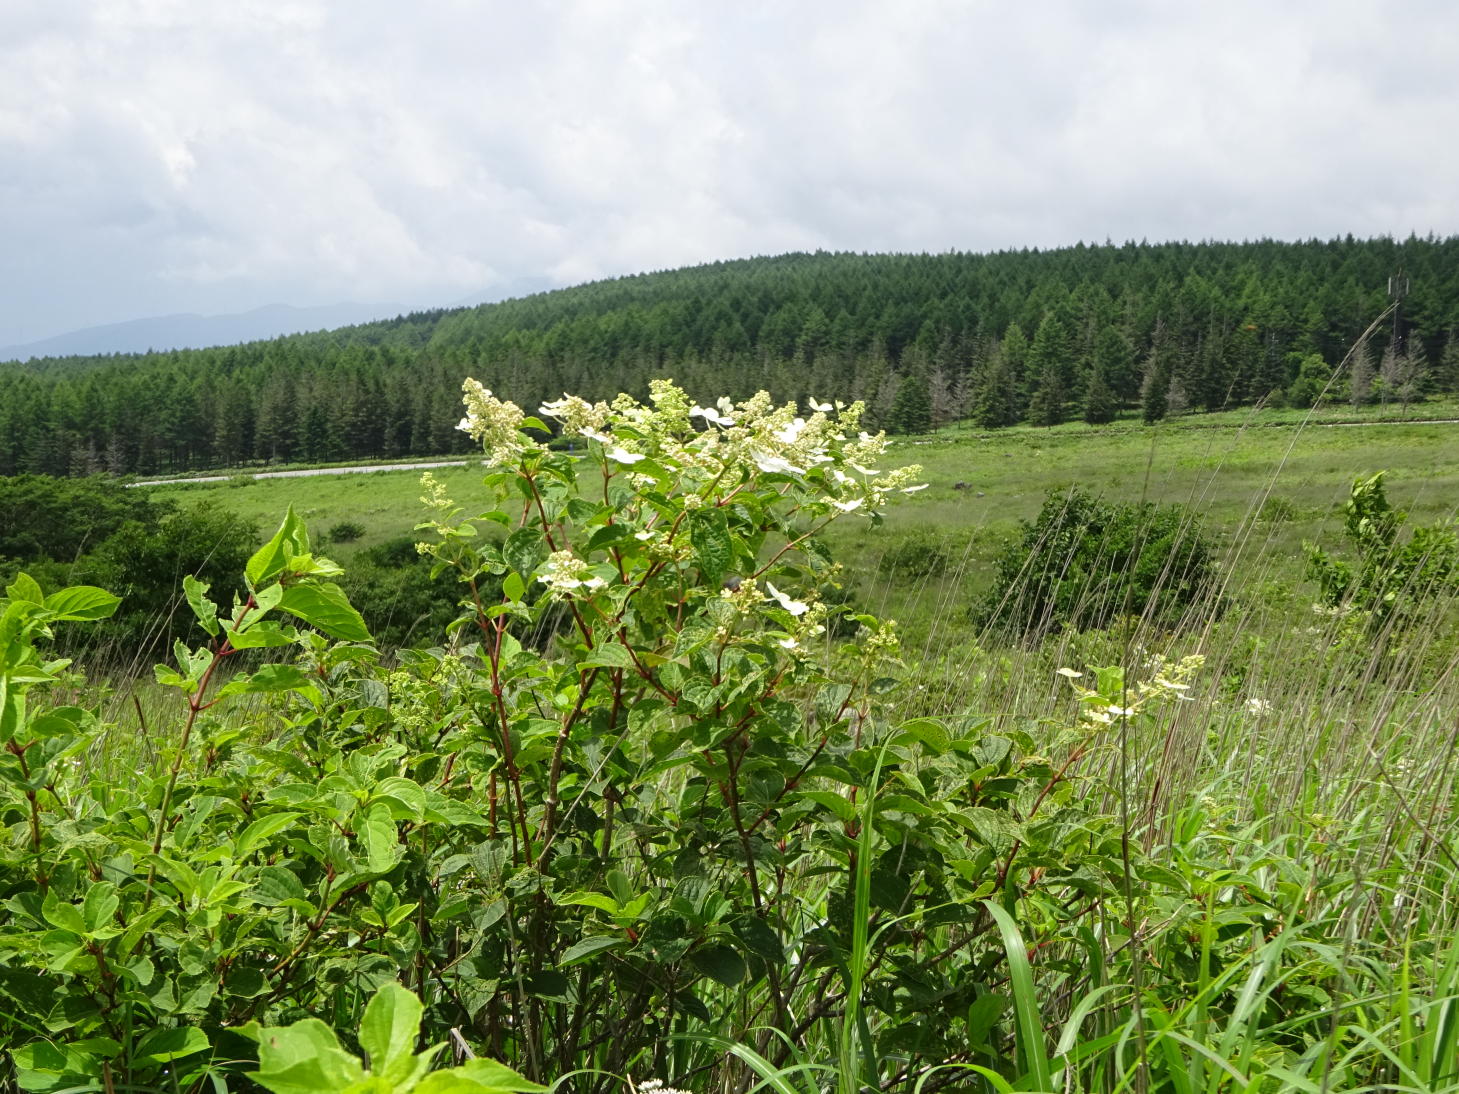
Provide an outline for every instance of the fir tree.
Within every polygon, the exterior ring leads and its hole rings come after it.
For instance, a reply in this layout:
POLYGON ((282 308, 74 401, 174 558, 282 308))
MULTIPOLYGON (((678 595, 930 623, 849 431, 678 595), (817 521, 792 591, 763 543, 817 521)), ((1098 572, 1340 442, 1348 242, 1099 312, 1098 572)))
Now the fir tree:
POLYGON ((1083 414, 1085 422, 1092 425, 1106 424, 1115 420, 1116 408, 1114 392, 1106 381, 1102 369, 1097 365, 1090 369, 1085 395, 1083 414))
POLYGON ((915 373, 909 373, 900 380, 888 418, 889 431, 900 433, 926 433, 932 428, 932 407, 927 380, 915 373))

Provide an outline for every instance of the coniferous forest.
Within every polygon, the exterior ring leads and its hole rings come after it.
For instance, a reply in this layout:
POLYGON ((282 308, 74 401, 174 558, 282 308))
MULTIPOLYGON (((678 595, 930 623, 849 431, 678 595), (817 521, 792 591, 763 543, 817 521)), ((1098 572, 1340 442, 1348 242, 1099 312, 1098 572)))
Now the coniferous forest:
POLYGON ((222 348, 0 364, 0 474, 154 474, 257 463, 367 459, 466 451, 467 439, 454 428, 462 378, 469 374, 527 408, 568 391, 594 399, 645 392, 649 378, 670 375, 693 394, 745 396, 763 387, 779 399, 864 399, 870 426, 915 433, 966 418, 986 430, 1016 423, 1104 422, 1137 409, 1146 420, 1252 404, 1310 406, 1326 388, 1328 399, 1404 402, 1459 389, 1459 237, 1356 240, 1098 245, 989 254, 887 255, 817 253, 746 259, 620 278, 474 308, 423 312, 372 324, 222 348), (1363 346, 1353 344, 1389 304, 1389 277, 1401 271, 1410 286, 1396 325, 1386 321, 1363 346))

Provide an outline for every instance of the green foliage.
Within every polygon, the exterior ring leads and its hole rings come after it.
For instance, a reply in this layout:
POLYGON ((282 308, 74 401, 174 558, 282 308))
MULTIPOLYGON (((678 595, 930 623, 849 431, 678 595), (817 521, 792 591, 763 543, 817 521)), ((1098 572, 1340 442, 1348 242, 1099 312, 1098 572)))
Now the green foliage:
POLYGON ((358 1038, 369 1065, 342 1048, 333 1030, 317 1019, 307 1019, 282 1027, 262 1027, 254 1022, 239 1032, 258 1043, 258 1070, 249 1076, 274 1094, 409 1094, 544 1094, 547 1088, 527 1080, 505 1065, 478 1058, 456 1067, 431 1071, 432 1062, 446 1046, 440 1043, 420 1053, 415 1052, 424 1008, 417 996, 394 982, 381 985, 363 1012, 358 1038))
POLYGON ((1320 603, 1331 610, 1357 612, 1375 630, 1407 627, 1415 617, 1426 614, 1434 600, 1454 595, 1459 588, 1459 536, 1451 522, 1417 527, 1402 536, 1406 515, 1390 506, 1383 485, 1384 471, 1356 480, 1343 508, 1345 534, 1355 557, 1350 560, 1338 559, 1310 542, 1306 547, 1310 577, 1318 583, 1320 603))
POLYGON ((327 534, 328 541, 334 543, 351 543, 361 538, 365 533, 365 527, 357 521, 339 521, 329 528, 327 534))
POLYGON ((882 573, 905 579, 919 579, 943 574, 950 562, 948 545, 944 538, 924 532, 910 535, 900 538, 885 550, 878 560, 878 570, 882 573))
POLYGON ((1022 537, 999 556, 992 588, 976 614, 979 625, 1027 639, 1069 628, 1082 629, 1105 627, 1120 616, 1140 616, 1165 625, 1175 624, 1195 604, 1212 603, 1216 575, 1213 550, 1193 516, 1180 506, 1134 505, 1105 502, 1077 487, 1067 491, 1050 491, 1036 520, 1024 523, 1022 537))
POLYGON ((0 562, 8 558, 25 564, 48 558, 68 563, 94 549, 129 523, 145 526, 154 524, 167 509, 144 491, 130 490, 114 480, 100 476, 74 479, 59 479, 42 475, 0 476, 0 562))
MULTIPOLYGON (((369 629, 382 649, 395 649, 421 643, 432 644, 440 641, 448 625, 458 616, 460 595, 449 584, 432 580, 433 559, 418 552, 415 538, 397 537, 356 553, 340 582, 351 602, 359 606, 369 629)), ((492 592, 492 584, 488 582, 487 595, 499 595, 499 588, 492 592)))

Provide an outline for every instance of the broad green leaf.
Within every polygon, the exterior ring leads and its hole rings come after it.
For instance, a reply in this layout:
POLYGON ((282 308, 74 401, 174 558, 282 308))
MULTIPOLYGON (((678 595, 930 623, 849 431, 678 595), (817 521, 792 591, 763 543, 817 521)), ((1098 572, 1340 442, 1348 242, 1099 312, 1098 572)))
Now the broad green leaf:
POLYGON ((418 1036, 423 1006, 414 994, 397 983, 389 983, 379 989, 366 1007, 359 1032, 360 1047, 366 1052, 372 1074, 394 1084, 410 1075, 415 1066, 414 1047, 418 1036))
POLYGON ((200 624, 208 634, 216 637, 219 633, 219 625, 217 619, 218 606, 207 597, 210 585, 189 574, 183 577, 183 588, 190 607, 200 624))
POLYGON ((87 889, 83 904, 82 911, 87 933, 94 934, 106 927, 114 926, 111 920, 119 904, 116 886, 108 882, 102 881, 90 885, 87 889))
MULTIPOLYGON (((17 1073, 18 1087, 23 1090, 46 1091, 62 1089, 76 1081, 84 1082, 94 1077, 100 1069, 96 1057, 73 1046, 61 1046, 42 1041, 19 1047, 13 1050, 12 1056, 17 1073)), ((88 1090, 98 1089, 89 1085, 82 1088, 88 1090)))
POLYGON ((778 964, 785 962, 784 949, 777 934, 765 921, 754 915, 744 915, 735 923, 733 929, 736 936, 752 953, 768 961, 778 964))
POLYGON ((87 927, 82 911, 71 903, 61 900, 53 889, 47 892, 42 908, 42 912, 46 921, 56 928, 78 935, 85 935, 87 927))
POLYGON ((255 878, 254 891, 259 903, 267 905, 279 905, 291 900, 304 901, 308 899, 308 894, 299 878, 287 867, 280 865, 271 865, 263 868, 255 878))
POLYGON ((946 728, 940 721, 930 718, 917 718, 904 723, 899 728, 901 733, 922 743, 936 755, 940 755, 946 751, 950 744, 950 737, 946 728))
POLYGON ((715 944, 697 950, 690 954, 690 959, 701 972, 727 987, 736 987, 747 975, 747 966, 742 956, 732 947, 722 944, 715 944))
POLYGON ((630 651, 620 643, 609 641, 596 646, 583 661, 579 662, 579 667, 600 667, 633 669, 635 665, 630 651))
POLYGON ((311 582, 306 584, 292 585, 285 588, 280 607, 333 638, 345 641, 370 642, 371 637, 360 614, 350 603, 346 595, 338 585, 327 582, 311 582))
POLYGON ((263 648, 279 647, 290 645, 294 640, 293 635, 271 620, 262 620, 242 630, 226 629, 227 639, 234 649, 263 648))
POLYGON ((549 1088, 529 1081, 505 1065, 486 1059, 472 1059, 458 1067, 430 1074, 414 1088, 413 1094, 541 1094, 549 1088))
POLYGON ((296 666, 283 664, 266 664, 250 675, 237 676, 220 690, 220 694, 259 693, 270 693, 311 688, 312 684, 308 676, 296 666))
POLYGON ((365 851, 369 871, 383 873, 392 870, 404 851, 398 843, 396 828, 388 807, 382 803, 376 803, 367 808, 358 829, 358 834, 365 851))
POLYGON ((262 845, 272 836, 291 826, 302 814, 294 812, 283 812, 266 815, 250 823, 239 837, 234 847, 234 854, 237 860, 242 860, 256 848, 262 845))
POLYGON ((546 555, 542 533, 538 528, 524 527, 513 532, 502 544, 502 556, 507 565, 513 570, 522 575, 531 574, 546 555))
POLYGON ((706 583, 717 584, 733 563, 733 542, 728 529, 726 513, 719 509, 694 511, 690 531, 690 542, 694 552, 695 562, 703 574, 706 583))
POLYGON ((615 934, 613 935, 591 935, 578 941, 565 951, 556 963, 559 968, 565 968, 582 962, 597 954, 608 950, 624 948, 628 943, 626 936, 615 934))
POLYGON ((358 1058, 344 1051, 332 1030, 322 1020, 310 1018, 282 1028, 263 1029, 259 1033, 259 1069, 248 1076, 275 1094, 320 1094, 343 1091, 352 1084, 364 1081, 365 1073, 358 1058))
POLYGON ((73 586, 58 591, 45 598, 45 609, 54 613, 56 619, 66 621, 92 621, 111 617, 122 599, 100 588, 88 586, 73 586))
POLYGON ((830 810, 841 822, 848 823, 856 818, 857 811, 855 805, 844 796, 833 791, 812 790, 798 792, 797 797, 815 802, 830 810))
POLYGON ((177 1059, 208 1050, 211 1046, 207 1036, 197 1027, 185 1027, 153 1030, 143 1036, 136 1048, 136 1061, 140 1063, 161 1063, 177 1059))
POLYGON ((304 524, 289 505, 284 520, 272 538, 251 557, 245 567, 245 574, 250 588, 255 590, 272 581, 285 571, 289 556, 307 554, 310 546, 304 524))
POLYGON ((588 906, 604 911, 610 915, 616 915, 620 910, 620 903, 606 894, 590 892, 572 892, 556 899, 556 903, 561 906, 588 906))
POLYGON ((517 572, 512 571, 505 576, 502 583, 503 593, 506 598, 514 602, 520 602, 525 596, 525 587, 523 579, 517 572))
POLYGON ((44 604, 45 598, 41 586, 28 574, 22 571, 16 575, 12 583, 6 589, 7 596, 14 601, 38 604, 44 604))

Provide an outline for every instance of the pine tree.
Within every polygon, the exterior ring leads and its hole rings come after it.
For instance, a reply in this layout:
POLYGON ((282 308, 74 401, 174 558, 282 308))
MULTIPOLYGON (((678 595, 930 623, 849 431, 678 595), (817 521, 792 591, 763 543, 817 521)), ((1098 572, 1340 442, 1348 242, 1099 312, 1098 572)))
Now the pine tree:
POLYGON ((1116 408, 1114 392, 1106 381, 1102 369, 1096 365, 1090 369, 1084 401, 1083 415, 1085 422, 1092 425, 1106 424, 1115 420, 1116 408))
POLYGON ((926 433, 932 428, 932 407, 927 380, 915 373, 909 373, 900 380, 888 418, 889 431, 901 433, 926 433))
POLYGON ((1434 373, 1435 379, 1435 391, 1446 394, 1459 394, 1459 326, 1450 330, 1439 364, 1434 373))
POLYGON ((992 429, 1016 424, 1019 417, 1017 382, 1001 346, 995 346, 975 379, 971 396, 971 414, 976 424, 982 429, 992 429))
POLYGON ((1061 370, 1055 362, 1049 361, 1042 370, 1037 387, 1033 393, 1029 408, 1029 418, 1033 425, 1052 426, 1064 421, 1066 394, 1061 370))
POLYGON ((1141 392, 1142 414, 1145 424, 1152 424, 1165 418, 1168 411, 1168 399, 1170 383, 1170 374, 1164 363, 1163 357, 1153 348, 1145 362, 1141 392))

